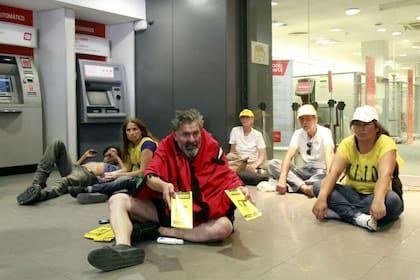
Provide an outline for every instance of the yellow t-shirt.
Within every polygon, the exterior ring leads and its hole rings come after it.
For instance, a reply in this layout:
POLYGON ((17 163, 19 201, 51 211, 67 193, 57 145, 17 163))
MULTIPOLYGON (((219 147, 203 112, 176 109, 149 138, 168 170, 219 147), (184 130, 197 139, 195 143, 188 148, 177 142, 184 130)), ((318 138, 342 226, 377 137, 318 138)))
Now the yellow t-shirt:
POLYGON ((143 144, 147 141, 150 141, 156 144, 156 148, 158 144, 158 143, 151 138, 149 137, 142 137, 141 141, 135 146, 131 143, 129 143, 128 150, 130 157, 131 164, 133 165, 133 170, 136 170, 140 168, 141 160, 141 148, 143 144))
MULTIPOLYGON (((356 147, 355 136, 352 135, 342 140, 336 152, 343 157, 348 163, 348 165, 345 171, 345 177, 340 183, 350 186, 360 193, 365 194, 370 194, 374 192, 374 187, 379 175, 379 164, 380 160, 384 154, 392 150, 397 150, 394 140, 388 136, 382 135, 378 138, 372 150, 365 154, 360 154, 356 147)), ((396 160, 400 168, 401 168, 403 161, 397 152, 396 160)), ((390 184, 390 190, 391 188, 391 182, 390 184)))

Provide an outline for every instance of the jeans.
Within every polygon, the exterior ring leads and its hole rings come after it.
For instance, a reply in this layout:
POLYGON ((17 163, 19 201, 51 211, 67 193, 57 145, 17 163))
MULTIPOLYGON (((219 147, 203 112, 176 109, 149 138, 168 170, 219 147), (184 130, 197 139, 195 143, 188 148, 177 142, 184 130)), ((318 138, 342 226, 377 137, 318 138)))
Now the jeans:
MULTIPOLYGON (((360 194, 351 187, 346 185, 336 184, 334 189, 329 195, 327 201, 328 207, 334 211, 340 216, 342 220, 348 223, 353 223, 356 214, 361 213, 369 214, 370 209, 374 196, 373 194, 360 194)), ((383 222, 389 222, 397 219, 404 209, 403 202, 399 196, 394 191, 390 190, 387 194, 385 198, 386 215, 378 221, 383 222)), ((320 182, 316 182, 314 185, 314 191, 315 197, 318 197, 320 189, 320 182)))
POLYGON ((108 182, 103 183, 99 183, 92 185, 92 192, 102 193, 105 194, 109 195, 109 196, 118 191, 126 189, 130 194, 136 189, 137 175, 136 177, 126 176, 121 176, 116 179, 116 180, 108 182))
MULTIPOLYGON (((287 187, 289 192, 297 192, 300 186, 304 184, 313 184, 318 181, 322 180, 326 175, 326 171, 325 169, 308 166, 297 167, 291 164, 289 171, 287 175, 287 187)), ((279 179, 281 171, 282 162, 281 160, 273 159, 269 164, 269 169, 273 177, 277 180, 279 179)))
POLYGON ((33 184, 38 184, 44 188, 43 192, 46 193, 45 198, 52 198, 67 193, 67 187, 77 185, 90 185, 98 181, 97 180, 96 176, 84 167, 73 163, 71 158, 67 151, 66 147, 62 141, 58 140, 54 140, 51 144, 49 144, 42 158, 38 164, 33 179, 33 184), (61 176, 55 183, 55 184, 46 188, 46 182, 49 176, 56 166, 61 176))

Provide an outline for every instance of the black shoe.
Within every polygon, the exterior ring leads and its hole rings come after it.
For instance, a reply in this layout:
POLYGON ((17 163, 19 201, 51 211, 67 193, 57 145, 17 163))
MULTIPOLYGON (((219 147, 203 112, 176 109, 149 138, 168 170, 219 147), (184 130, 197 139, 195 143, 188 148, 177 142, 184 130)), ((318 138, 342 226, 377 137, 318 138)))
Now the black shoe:
POLYGON ((89 204, 106 202, 108 199, 109 198, 108 195, 100 193, 79 193, 77 196, 77 201, 81 204, 89 204))
POLYGON ((160 235, 159 231, 158 230, 160 226, 159 224, 149 221, 145 221, 147 222, 141 223, 134 222, 133 225, 133 230, 131 236, 131 243, 133 244, 137 243, 141 241, 150 240, 156 240, 160 235))
POLYGON ((87 193, 88 191, 87 187, 83 186, 69 186, 68 188, 68 192, 73 198, 77 198, 78 194, 83 193, 87 193))
POLYGON ((33 184, 30 186, 23 192, 17 196, 17 201, 19 205, 30 205, 35 203, 38 202, 41 196, 41 191, 42 189, 40 185, 36 184, 33 184))
POLYGON ((145 254, 143 249, 138 248, 122 244, 117 245, 108 246, 98 249, 91 251, 88 256, 88 262, 94 267, 104 271, 109 271, 131 266, 143 263, 145 254))

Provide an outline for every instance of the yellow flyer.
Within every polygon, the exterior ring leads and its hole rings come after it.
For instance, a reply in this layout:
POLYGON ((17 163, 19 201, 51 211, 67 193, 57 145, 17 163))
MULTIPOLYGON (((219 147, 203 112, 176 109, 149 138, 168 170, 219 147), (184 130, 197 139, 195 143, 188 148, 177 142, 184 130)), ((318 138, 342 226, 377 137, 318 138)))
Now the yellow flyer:
POLYGON ((240 190, 236 189, 232 189, 228 190, 225 190, 226 193, 237 208, 244 217, 246 221, 249 221, 257 218, 261 216, 263 214, 255 207, 256 206, 246 199, 244 195, 240 190))
POLYGON ((173 227, 187 229, 193 229, 193 219, 192 200, 193 202, 192 196, 192 192, 177 192, 174 198, 171 199, 171 226, 173 227))

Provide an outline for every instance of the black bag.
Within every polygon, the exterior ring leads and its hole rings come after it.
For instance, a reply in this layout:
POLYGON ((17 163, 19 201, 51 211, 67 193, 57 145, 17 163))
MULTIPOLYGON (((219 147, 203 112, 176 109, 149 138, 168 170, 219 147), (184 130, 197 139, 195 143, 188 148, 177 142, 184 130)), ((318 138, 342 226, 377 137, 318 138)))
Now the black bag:
POLYGON ((398 194, 401 199, 402 201, 403 199, 402 195, 403 193, 403 187, 401 181, 399 177, 399 168, 397 163, 396 165, 393 173, 392 182, 392 190, 398 194))

